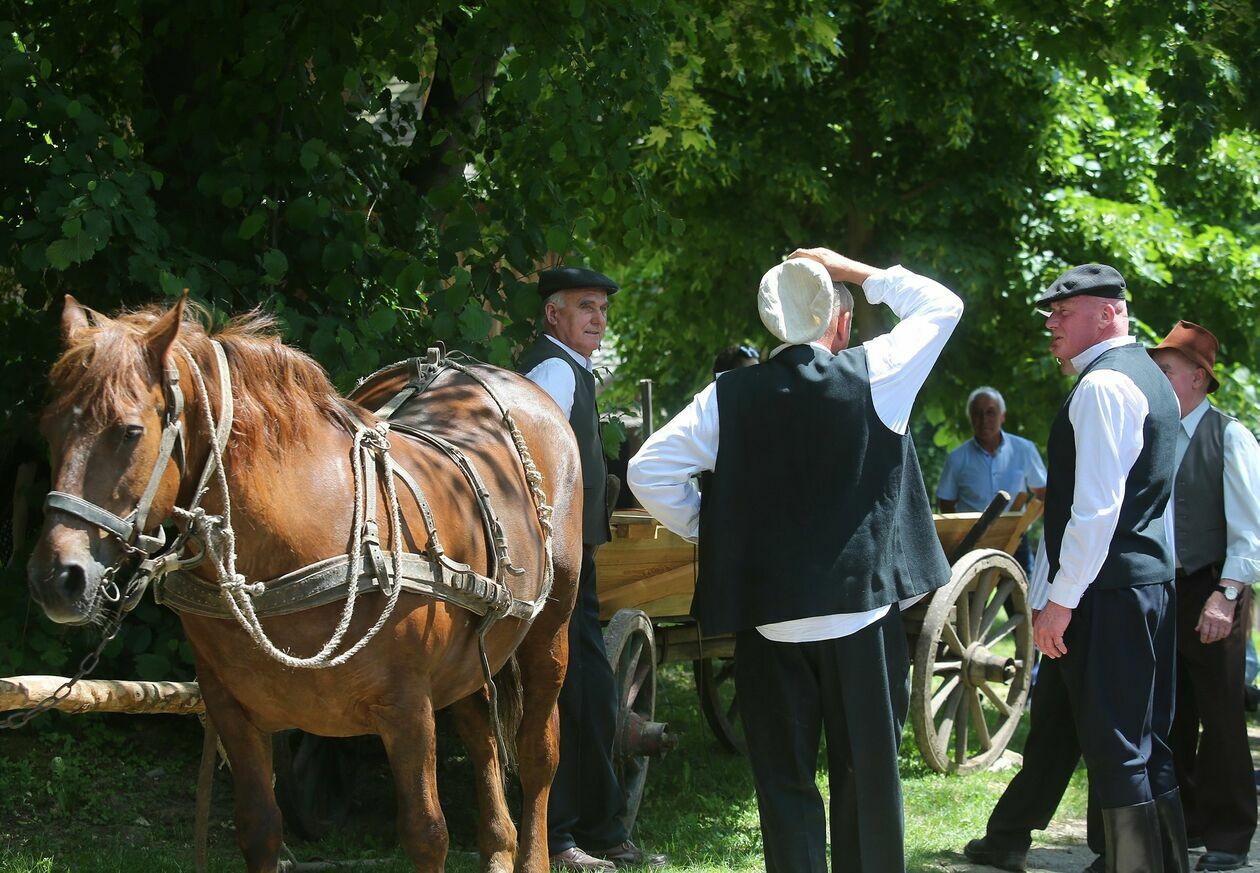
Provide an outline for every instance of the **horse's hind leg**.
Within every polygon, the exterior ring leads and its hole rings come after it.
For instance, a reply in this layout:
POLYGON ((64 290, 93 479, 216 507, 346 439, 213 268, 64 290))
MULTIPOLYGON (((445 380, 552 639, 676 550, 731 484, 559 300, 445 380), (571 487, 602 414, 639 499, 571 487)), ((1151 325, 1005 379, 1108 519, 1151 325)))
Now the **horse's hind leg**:
POLYGON ((517 831, 511 820, 504 794, 504 775, 498 759, 497 747, 489 713, 487 694, 484 688, 451 706, 458 732, 473 762, 479 810, 478 843, 483 872, 488 873, 508 873, 513 869, 516 853, 517 831))
POLYGON ((397 804, 397 818, 400 842, 417 871, 440 871, 444 869, 449 839, 446 823, 438 799, 436 780, 436 740, 434 715, 431 699, 427 693, 405 704, 373 707, 373 715, 388 756, 395 784, 397 804))
POLYGON ((521 834, 516 869, 519 873, 546 873, 549 866, 547 831, 547 810, 550 787, 559 760, 559 718, 556 706, 568 659, 567 611, 553 601, 536 620, 516 654, 520 666, 524 703, 517 745, 522 798, 521 834))
POLYGON ((255 728, 240 705, 209 675, 199 670, 200 686, 210 715, 217 728, 232 771, 234 799, 234 820, 238 844, 243 854, 247 870, 251 873, 273 873, 277 870, 282 842, 282 817, 274 798, 270 735, 255 728))

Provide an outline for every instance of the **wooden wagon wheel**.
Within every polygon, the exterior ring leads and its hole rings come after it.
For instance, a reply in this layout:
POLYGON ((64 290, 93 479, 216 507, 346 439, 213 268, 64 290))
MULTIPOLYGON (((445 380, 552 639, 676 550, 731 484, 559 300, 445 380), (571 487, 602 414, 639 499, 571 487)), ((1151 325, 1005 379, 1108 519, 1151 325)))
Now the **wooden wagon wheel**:
POLYGON ((351 807, 354 786, 357 779, 357 751, 349 739, 323 737, 297 730, 286 730, 273 734, 272 743, 276 799, 282 813, 286 829, 306 841, 317 840, 344 824, 351 807))
POLYGON ((984 548, 967 553, 953 565, 950 582, 932 595, 915 648, 911 706, 917 742, 925 761, 936 771, 966 773, 989 766, 1003 753, 1019 723, 1031 683, 1033 651, 1032 630, 1026 597, 1027 582, 1022 568, 1008 553, 984 548))
POLYGON ((720 745, 729 752, 740 754, 746 753, 746 744, 739 717, 738 702, 734 680, 735 658, 731 657, 707 657, 693 661, 693 672, 702 714, 720 745))
POLYGON ((632 829, 642 800, 650 758, 673 746, 665 731, 665 725, 654 722, 656 687, 655 643, 651 621, 642 610, 623 609, 616 612, 604 630, 604 640, 618 690, 618 720, 613 752, 614 763, 626 801, 625 812, 622 818, 628 832, 632 829))

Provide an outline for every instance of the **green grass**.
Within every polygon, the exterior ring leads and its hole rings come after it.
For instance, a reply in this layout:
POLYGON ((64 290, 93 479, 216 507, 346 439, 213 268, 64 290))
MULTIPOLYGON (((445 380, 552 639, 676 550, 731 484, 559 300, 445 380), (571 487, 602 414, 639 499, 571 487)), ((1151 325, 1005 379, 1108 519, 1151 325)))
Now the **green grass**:
MULTIPOLYGON (((52 716, 38 730, 0 737, 0 873, 105 873, 109 871, 190 871, 193 867, 191 835, 199 733, 195 720, 165 717, 52 716)), ((674 872, 763 869, 754 789, 745 759, 722 752, 699 715, 689 665, 669 665, 661 670, 657 716, 682 736, 679 748, 653 765, 634 838, 642 845, 672 855, 674 872)), ((948 777, 931 772, 921 760, 908 728, 900 761, 906 802, 907 862, 910 871, 933 871, 955 860, 967 839, 981 834, 988 815, 1012 771, 948 777)), ((354 826, 315 843, 293 843, 294 852, 302 860, 384 858, 391 862, 372 870, 410 871, 391 831, 388 802, 354 817, 354 826)), ((459 789, 460 769, 446 769, 439 787, 455 841, 448 868, 456 873, 472 873, 478 866, 470 850, 471 800, 459 789)), ((242 870, 231 828, 229 776, 222 769, 217 776, 211 842, 211 871, 242 870)), ((1060 816, 1081 817, 1085 813, 1084 773, 1078 772, 1060 810, 1060 816)), ((827 794, 825 762, 819 772, 820 789, 827 794)), ((1022 730, 1011 747, 1022 747, 1022 730)))

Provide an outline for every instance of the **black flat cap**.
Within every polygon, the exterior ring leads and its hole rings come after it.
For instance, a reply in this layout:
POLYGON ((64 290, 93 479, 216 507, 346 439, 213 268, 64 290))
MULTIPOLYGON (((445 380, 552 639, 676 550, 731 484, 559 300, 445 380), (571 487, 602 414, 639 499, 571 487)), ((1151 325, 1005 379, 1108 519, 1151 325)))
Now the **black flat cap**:
POLYGON ((610 296, 619 290, 619 286, 608 277, 596 271, 579 267, 564 266, 544 270, 539 273, 537 287, 541 296, 545 298, 555 292, 575 289, 594 288, 605 290, 610 296))
POLYGON ((1122 276, 1115 268, 1101 264, 1091 263, 1073 267, 1055 280, 1034 304, 1040 306, 1081 295, 1086 295, 1110 299, 1124 299, 1126 285, 1122 276))

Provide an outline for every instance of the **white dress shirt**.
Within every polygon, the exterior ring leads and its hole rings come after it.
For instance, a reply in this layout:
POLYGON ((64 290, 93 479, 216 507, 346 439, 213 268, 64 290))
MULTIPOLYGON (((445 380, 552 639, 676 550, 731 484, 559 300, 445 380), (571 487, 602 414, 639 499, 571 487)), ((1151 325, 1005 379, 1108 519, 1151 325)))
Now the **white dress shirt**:
MULTIPOLYGON (((1260 580, 1260 446, 1251 432, 1238 421, 1229 421, 1224 432, 1223 446, 1224 464, 1223 478, 1226 531, 1226 557, 1220 577, 1251 585, 1260 580)), ((1197 407, 1182 418, 1176 445, 1176 468, 1179 468, 1193 436, 1211 405, 1206 397, 1197 407)), ((1169 514, 1173 511, 1170 503, 1169 514)))
MULTIPOLYGON (((901 320, 890 332, 864 343, 873 404, 879 419, 892 431, 905 435, 914 400, 962 315, 963 301, 939 283, 897 266, 873 274, 861 286, 870 304, 886 303, 901 320)), ((719 444, 719 419, 715 380, 703 389, 687 407, 648 439, 629 464, 627 482, 644 507, 665 527, 693 542, 698 538, 701 497, 691 476, 715 468, 719 444)), ((889 605, 865 612, 837 614, 763 625, 757 629, 769 639, 787 642, 805 642, 847 636, 883 618, 889 605)), ((921 599, 917 596, 902 603, 903 608, 921 599)), ((780 345, 771 356, 788 347, 780 345)))
MULTIPOLYGON (((1115 370, 1095 370, 1083 376, 1069 401, 1068 415, 1074 431, 1076 458, 1073 504, 1061 541, 1059 569, 1053 582, 1048 579, 1049 565, 1044 537, 1038 550, 1030 586, 1029 604, 1033 608, 1042 609, 1048 600, 1073 610, 1104 564, 1119 520, 1127 478, 1144 445, 1143 423, 1150 409, 1146 397, 1129 377, 1115 370)), ((1098 342, 1070 360, 1076 372, 1083 371, 1107 350, 1135 342, 1134 337, 1124 336, 1098 342)), ((1165 512, 1164 526, 1170 549, 1174 542, 1171 512, 1165 512)))
MULTIPOLYGON (((548 358, 526 373, 526 377, 543 389, 557 403, 567 419, 571 415, 576 387, 575 377, 571 368, 562 361, 554 358, 548 358)), ((557 345, 586 370, 593 373, 592 361, 549 334, 544 334, 545 338, 557 345)))

